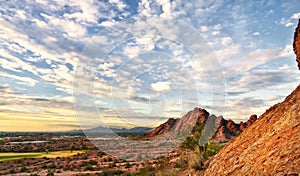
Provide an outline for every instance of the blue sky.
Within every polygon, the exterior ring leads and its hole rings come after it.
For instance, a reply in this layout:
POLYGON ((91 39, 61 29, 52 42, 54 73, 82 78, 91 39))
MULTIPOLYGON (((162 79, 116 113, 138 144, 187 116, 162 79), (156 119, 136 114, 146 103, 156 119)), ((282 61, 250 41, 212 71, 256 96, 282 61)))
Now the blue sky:
POLYGON ((0 8, 0 93, 0 131, 23 131, 66 130, 78 128, 78 118, 82 128, 103 125, 118 127, 147 126, 156 126, 170 117, 178 117, 196 106, 206 108, 212 113, 238 121, 245 120, 252 114, 261 114, 269 107, 281 101, 298 85, 300 78, 296 68, 295 56, 292 50, 293 33, 300 15, 300 0, 280 1, 265 0, 257 1, 231 1, 227 0, 213 1, 152 0, 130 1, 115 0, 57 1, 4 1, 0 8), (186 47, 177 37, 183 35, 186 43, 198 44, 195 52, 192 45, 186 47), (80 74, 77 69, 85 67, 93 70, 93 74, 80 74), (113 49, 109 52, 100 54, 105 48, 113 43, 113 49), (121 41, 128 36, 134 36, 129 40, 121 41), (177 21, 185 22, 181 27, 177 21))

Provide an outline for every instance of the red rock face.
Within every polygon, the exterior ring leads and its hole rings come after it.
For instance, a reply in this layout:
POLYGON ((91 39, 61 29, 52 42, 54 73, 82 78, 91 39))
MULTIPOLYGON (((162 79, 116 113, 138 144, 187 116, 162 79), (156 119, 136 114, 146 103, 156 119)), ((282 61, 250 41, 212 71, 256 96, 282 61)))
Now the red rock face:
POLYGON ((257 119, 257 115, 252 115, 247 122, 240 122, 240 124, 233 123, 235 122, 231 120, 226 120, 221 117, 221 119, 218 119, 216 120, 220 122, 215 122, 220 124, 217 130, 216 134, 212 140, 213 141, 218 142, 222 141, 226 141, 230 140, 239 135, 243 131, 247 128, 251 126, 257 119))
POLYGON ((169 120, 157 127, 147 135, 143 135, 143 136, 150 137, 156 137, 165 134, 169 133, 169 132, 176 135, 184 131, 191 131, 197 122, 204 123, 207 119, 209 115, 209 113, 204 109, 198 108, 194 108, 194 110, 190 111, 179 119, 170 118, 169 120))
MULTIPOLYGON (((207 170, 205 171, 205 175, 209 176, 214 175, 299 175, 300 171, 300 88, 300 84, 283 102, 275 105, 270 108, 252 125, 248 128, 240 135, 234 139, 228 144, 217 154, 212 159, 207 170)), ((294 50, 297 56, 298 66, 300 66, 300 20, 295 33, 294 42, 294 50)), ((251 123, 257 118, 255 116, 251 117, 246 124, 247 125, 251 123)), ((245 124, 239 124, 244 127, 245 124)))
POLYGON ((145 136, 149 137, 153 137, 162 135, 168 133, 174 126, 179 120, 179 119, 170 118, 169 120, 157 127, 147 135, 145 136))
POLYGON ((190 111, 179 120, 174 129, 173 133, 177 135, 178 134, 181 132, 187 131, 190 132, 193 128, 195 126, 196 122, 205 123, 208 117, 209 117, 209 113, 204 109, 198 108, 194 108, 194 110, 190 111))
POLYGON ((296 55, 296 59, 298 63, 298 67, 300 70, 300 20, 299 18, 299 22, 294 34, 294 41, 293 45, 294 51, 296 55))
POLYGON ((234 123, 234 121, 230 120, 226 120, 221 116, 217 117, 213 115, 210 116, 208 112, 204 109, 198 108, 194 108, 194 109, 190 111, 179 119, 175 119, 171 118, 167 121, 156 128, 150 133, 146 135, 142 135, 148 137, 155 137, 163 135, 168 133, 176 135, 180 134, 182 132, 186 132, 184 131, 190 132, 193 128, 197 122, 202 123, 206 123, 209 117, 211 119, 213 125, 214 123, 213 127, 216 132, 212 140, 213 141, 227 141, 232 139, 237 136, 245 129, 251 125, 256 121, 257 117, 256 115, 252 115, 248 121, 243 124, 243 128, 239 128, 242 125, 234 123))
MULTIPOLYGON (((287 97, 285 101, 270 108, 252 125, 231 141, 217 154, 214 157, 210 163, 205 175, 209 176, 212 175, 283 175, 291 173, 300 173, 300 106, 299 102, 300 98, 300 85, 296 90, 287 97)), ((254 117, 248 120, 254 120, 254 117)))

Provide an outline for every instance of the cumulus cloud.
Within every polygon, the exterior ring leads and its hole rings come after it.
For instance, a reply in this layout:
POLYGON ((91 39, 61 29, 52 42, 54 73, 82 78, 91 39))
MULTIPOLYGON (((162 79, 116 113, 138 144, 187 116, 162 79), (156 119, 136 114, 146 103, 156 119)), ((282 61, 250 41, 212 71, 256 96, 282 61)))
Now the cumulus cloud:
POLYGON ((291 16, 291 19, 296 19, 297 21, 300 17, 300 12, 298 13, 296 13, 291 16))
MULTIPOLYGON (((226 1, 198 1, 142 0, 135 5, 122 0, 95 1, 91 0, 81 1, 68 0, 44 1, 36 1, 12 2, 8 1, 2 4, 0 12, 0 46, 0 67, 2 81, 7 84, 5 89, 0 87, 4 94, 10 97, 19 97, 15 89, 26 90, 38 90, 49 96, 58 98, 36 97, 20 98, 24 105, 23 109, 38 109, 45 113, 48 109, 44 109, 47 103, 69 106, 58 100, 62 97, 69 97, 73 92, 73 85, 82 86, 83 92, 98 98, 112 98, 126 99, 129 91, 128 87, 133 80, 141 80, 135 82, 134 93, 130 94, 132 100, 136 103, 147 102, 150 93, 170 92, 174 94, 168 97, 175 97, 173 88, 177 86, 183 90, 188 90, 195 94, 187 95, 188 98, 195 97, 198 89, 202 91, 202 100, 206 100, 210 90, 211 83, 205 72, 218 63, 202 65, 198 62, 185 50, 183 45, 176 43, 179 36, 183 38, 190 35, 176 35, 177 26, 169 24, 159 24, 150 17, 172 20, 182 20, 196 29, 212 48, 222 66, 227 85, 226 91, 229 99, 244 96, 240 102, 235 101, 228 104, 231 117, 240 116, 234 109, 240 107, 237 111, 241 110, 247 106, 252 106, 257 113, 265 107, 254 107, 255 102, 265 104, 264 100, 256 100, 250 95, 263 94, 257 90, 269 87, 277 91, 276 96, 284 95, 283 87, 291 87, 291 83, 300 78, 293 72, 289 71, 291 63, 284 64, 277 60, 284 58, 293 58, 292 45, 278 38, 274 31, 283 30, 287 34, 291 28, 281 29, 279 24, 289 27, 294 26, 300 14, 294 10, 284 11, 276 17, 280 21, 268 20, 275 10, 251 12, 254 2, 242 3, 223 3, 226 1), (130 32, 136 32, 138 37, 133 42, 129 42, 114 55, 108 56, 105 62, 97 63, 100 59, 89 58, 78 63, 82 51, 91 37, 103 29, 110 29, 127 17, 133 17, 134 23, 126 23, 121 34, 125 36, 130 32), (97 73, 91 76, 80 75, 73 84, 76 68, 83 63, 89 66, 96 65, 97 73), (137 56, 156 49, 167 54, 162 56, 152 54, 139 58, 137 56), (141 71, 149 72, 148 77, 136 79, 141 71), (113 78, 115 87, 116 95, 111 92, 113 78), (149 24, 155 24, 159 30, 148 28, 149 24), (158 35, 163 35, 172 41, 165 41, 158 35), (143 96, 139 96, 135 93, 144 89, 143 96), (168 80, 173 77, 176 83, 160 80, 168 80), (124 31, 128 27, 133 31, 124 31), (191 86, 191 77, 195 86, 191 86), (129 63, 128 58, 135 60, 129 63), (271 43, 270 39, 277 41, 271 43)), ((102 37, 96 39, 98 43, 110 44, 117 38, 111 37, 102 37)), ((197 43, 192 37, 187 41, 194 42, 193 48, 197 43)), ((68 108, 66 114, 70 115, 72 111, 68 108)), ((17 107, 22 107, 22 103, 18 103, 17 107)), ((9 99, 11 103, 17 99, 9 99)), ((60 116, 65 112, 61 109, 60 116)), ((206 56, 210 60, 213 56, 206 56)), ((1 109, 9 108, 8 105, 1 109)), ((294 8, 293 4, 288 8, 294 8)), ((192 102, 189 106, 195 106, 192 102)))
POLYGON ((156 92, 162 92, 170 90, 171 86, 171 82, 155 82, 157 83, 152 83, 151 86, 151 90, 155 91, 156 92))

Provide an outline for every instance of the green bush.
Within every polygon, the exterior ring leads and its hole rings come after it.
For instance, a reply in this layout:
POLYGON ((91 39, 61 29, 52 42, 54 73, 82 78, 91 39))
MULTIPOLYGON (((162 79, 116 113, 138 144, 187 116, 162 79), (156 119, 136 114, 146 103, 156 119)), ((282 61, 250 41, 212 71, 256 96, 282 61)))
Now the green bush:
POLYGON ((209 158, 207 157, 213 156, 221 150, 224 146, 224 145, 217 143, 211 142, 211 143, 207 145, 204 155, 204 158, 209 158))
POLYGON ((102 151, 100 151, 98 154, 99 157, 102 157, 106 154, 102 151))
POLYGON ((119 175, 123 174, 123 171, 118 169, 119 170, 115 170, 114 173, 114 174, 119 175))
POLYGON ((100 176, 110 176, 110 173, 108 171, 104 171, 100 173, 100 176))
POLYGON ((48 172, 46 176, 54 176, 54 172, 48 172))
POLYGON ((22 172, 28 171, 27 170, 26 166, 22 166, 21 171, 22 172))
POLYGON ((128 161, 125 165, 125 168, 130 168, 131 166, 131 165, 128 161))
POLYGON ((97 165, 98 162, 94 160, 91 160, 87 163, 93 165, 97 165))
POLYGON ((93 171, 94 169, 92 165, 90 164, 89 163, 86 167, 86 170, 93 171))

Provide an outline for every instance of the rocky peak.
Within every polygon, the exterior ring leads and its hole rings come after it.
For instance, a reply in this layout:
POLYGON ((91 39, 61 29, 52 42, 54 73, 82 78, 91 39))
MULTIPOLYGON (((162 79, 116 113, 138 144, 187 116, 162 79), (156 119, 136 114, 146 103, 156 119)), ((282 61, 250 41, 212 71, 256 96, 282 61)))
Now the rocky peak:
POLYGON ((232 139, 240 134, 243 130, 251 125, 256 121, 257 117, 256 115, 252 115, 248 121, 244 123, 242 129, 240 124, 236 124, 233 120, 226 120, 221 116, 217 117, 208 113, 205 109, 199 108, 197 107, 187 113, 179 119, 170 118, 169 120, 164 123, 160 125, 148 134, 142 135, 148 137, 155 137, 163 135, 168 133, 172 133, 173 135, 177 135, 185 131, 191 131, 194 127, 197 122, 202 123, 208 123, 208 126, 213 133, 216 134, 211 140, 211 138, 208 140, 217 141, 227 141, 232 139))
POLYGON ((155 128, 155 129, 148 134, 144 134, 143 136, 150 137, 156 137, 161 135, 166 134, 170 132, 173 134, 177 135, 178 134, 182 131, 191 131, 196 122, 205 123, 208 117, 209 117, 209 113, 204 109, 200 108, 197 108, 197 107, 190 111, 180 118, 175 118, 177 119, 171 118, 169 119, 164 123, 155 128))

